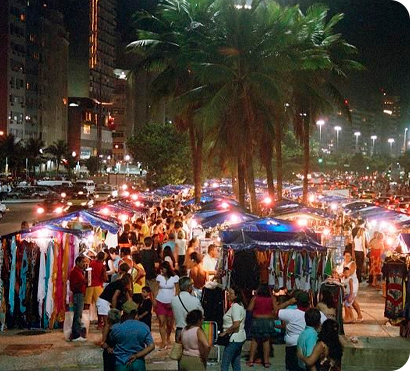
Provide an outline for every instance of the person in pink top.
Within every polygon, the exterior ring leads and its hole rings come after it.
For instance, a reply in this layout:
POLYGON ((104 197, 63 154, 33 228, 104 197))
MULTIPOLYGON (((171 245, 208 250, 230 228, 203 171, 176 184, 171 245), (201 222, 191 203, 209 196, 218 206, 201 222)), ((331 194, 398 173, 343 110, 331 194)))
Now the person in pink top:
POLYGON ((253 318, 251 328, 251 333, 252 339, 251 344, 249 361, 247 363, 248 367, 253 367, 258 344, 262 342, 263 344, 263 364, 266 369, 270 367, 269 359, 270 349, 270 338, 275 336, 275 324, 273 310, 273 298, 268 285, 261 285, 257 291, 256 295, 252 298, 247 310, 252 312, 253 318))
POLYGON ((203 313, 199 310, 193 310, 187 314, 186 319, 187 325, 181 332, 181 341, 183 348, 182 356, 179 365, 179 370, 184 371, 205 371, 210 348, 208 341, 204 332, 201 327, 203 320, 203 313))

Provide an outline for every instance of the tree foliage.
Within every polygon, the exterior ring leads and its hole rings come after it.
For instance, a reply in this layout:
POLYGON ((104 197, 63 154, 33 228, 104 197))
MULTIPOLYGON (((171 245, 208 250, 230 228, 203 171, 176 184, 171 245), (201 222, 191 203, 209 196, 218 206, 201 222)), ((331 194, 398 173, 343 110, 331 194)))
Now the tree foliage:
POLYGON ((190 155, 188 139, 187 135, 176 130, 175 126, 171 123, 160 124, 158 123, 147 123, 135 136, 128 139, 127 146, 135 161, 141 162, 143 168, 147 168, 147 180, 150 186, 160 186, 168 184, 180 184, 192 180, 192 170, 190 164, 190 155))

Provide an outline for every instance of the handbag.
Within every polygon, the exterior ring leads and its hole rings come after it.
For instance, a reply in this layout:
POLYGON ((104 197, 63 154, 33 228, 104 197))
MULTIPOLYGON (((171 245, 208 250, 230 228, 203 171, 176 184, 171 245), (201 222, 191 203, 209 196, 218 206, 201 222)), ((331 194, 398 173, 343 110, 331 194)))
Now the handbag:
POLYGON ((181 343, 174 342, 173 346, 169 355, 169 356, 171 359, 179 361, 182 357, 183 347, 181 343))
POLYGON ((230 339, 232 334, 227 334, 223 336, 218 336, 216 343, 218 345, 226 347, 229 345, 230 339))

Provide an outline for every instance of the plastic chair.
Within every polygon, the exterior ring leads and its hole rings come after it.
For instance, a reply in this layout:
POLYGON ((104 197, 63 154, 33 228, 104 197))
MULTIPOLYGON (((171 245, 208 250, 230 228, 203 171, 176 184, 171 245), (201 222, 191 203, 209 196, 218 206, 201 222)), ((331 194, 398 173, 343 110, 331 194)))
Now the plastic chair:
POLYGON ((202 328, 208 340, 209 344, 215 348, 217 352, 217 355, 216 362, 207 360, 208 365, 214 365, 219 363, 220 361, 220 346, 216 344, 216 342, 218 338, 218 326, 216 322, 212 321, 203 321, 202 328))

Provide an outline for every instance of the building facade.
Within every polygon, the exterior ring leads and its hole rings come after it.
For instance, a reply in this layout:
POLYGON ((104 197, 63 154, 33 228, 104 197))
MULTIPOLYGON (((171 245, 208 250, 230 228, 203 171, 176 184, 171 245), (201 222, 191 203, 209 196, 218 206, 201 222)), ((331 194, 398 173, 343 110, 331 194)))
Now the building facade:
POLYGON ((38 138, 44 140, 46 145, 50 145, 55 140, 61 139, 66 140, 67 111, 67 79, 68 37, 62 19, 62 15, 52 1, 28 0, 2 0, 0 4, 0 70, 1 78, 0 83, 0 132, 14 135, 19 140, 26 140, 32 138, 38 138))
MULTIPOLYGON (((85 160, 98 155, 98 144, 99 140, 98 127, 101 107, 95 100, 88 98, 74 97, 70 97, 68 107, 68 143, 72 152, 75 153, 76 160, 85 160)), ((102 159, 111 155, 113 143, 112 138, 112 132, 108 122, 104 122, 101 126, 101 151, 100 155, 102 159)))
POLYGON ((116 9, 114 0, 95 0, 81 1, 67 0, 62 3, 62 9, 64 14, 66 26, 69 32, 69 58, 68 91, 70 104, 76 104, 77 99, 84 98, 83 103, 78 106, 83 107, 86 103, 95 107, 89 112, 73 113, 74 107, 69 105, 69 147, 76 152, 81 148, 81 157, 85 158, 95 155, 99 156, 105 153, 105 137, 110 129, 109 123, 115 79, 114 72, 116 29, 116 9), (85 134, 78 136, 78 128, 85 125, 85 134), (94 140, 88 141, 92 137, 95 129, 97 135, 95 147, 94 140), (83 141, 79 144, 71 141, 73 137, 83 141), (92 122, 89 135, 86 122, 92 122), (92 114, 92 121, 88 116, 92 114))

